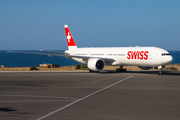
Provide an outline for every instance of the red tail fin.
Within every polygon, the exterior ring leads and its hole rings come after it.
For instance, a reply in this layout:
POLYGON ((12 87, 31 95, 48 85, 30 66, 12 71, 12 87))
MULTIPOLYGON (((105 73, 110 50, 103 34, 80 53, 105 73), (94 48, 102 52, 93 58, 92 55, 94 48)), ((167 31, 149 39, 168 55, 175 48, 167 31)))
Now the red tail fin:
POLYGON ((69 29, 67 25, 64 25, 66 34, 67 41, 68 47, 69 49, 73 49, 77 48, 76 44, 73 38, 69 29))

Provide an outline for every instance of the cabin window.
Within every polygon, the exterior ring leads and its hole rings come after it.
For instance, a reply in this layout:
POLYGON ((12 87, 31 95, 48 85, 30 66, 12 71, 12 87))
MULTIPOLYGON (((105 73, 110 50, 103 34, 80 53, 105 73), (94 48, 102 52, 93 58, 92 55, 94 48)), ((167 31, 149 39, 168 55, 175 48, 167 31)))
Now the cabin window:
POLYGON ((79 55, 79 56, 83 55, 87 55, 85 54, 76 54, 74 55, 79 55))
POLYGON ((108 54, 108 56, 125 56, 125 54, 108 54))
POLYGON ((89 55, 93 55, 96 56, 94 55, 102 56, 105 54, 91 54, 89 55))

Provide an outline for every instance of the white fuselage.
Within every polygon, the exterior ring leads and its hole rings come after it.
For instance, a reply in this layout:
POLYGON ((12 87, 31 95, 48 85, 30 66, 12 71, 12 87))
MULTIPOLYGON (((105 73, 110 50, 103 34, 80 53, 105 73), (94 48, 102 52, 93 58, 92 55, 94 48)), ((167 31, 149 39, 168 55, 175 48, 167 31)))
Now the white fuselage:
MULTIPOLYGON (((106 65, 126 66, 136 66, 153 67, 164 66, 171 63, 173 59, 171 55, 166 50, 156 47, 104 47, 100 48, 80 48, 64 51, 70 55, 83 56, 85 56, 93 58, 108 58, 116 60, 113 62, 106 63, 106 65)), ((75 60, 81 63, 86 64, 88 61, 86 59, 80 58, 72 58, 75 60)))

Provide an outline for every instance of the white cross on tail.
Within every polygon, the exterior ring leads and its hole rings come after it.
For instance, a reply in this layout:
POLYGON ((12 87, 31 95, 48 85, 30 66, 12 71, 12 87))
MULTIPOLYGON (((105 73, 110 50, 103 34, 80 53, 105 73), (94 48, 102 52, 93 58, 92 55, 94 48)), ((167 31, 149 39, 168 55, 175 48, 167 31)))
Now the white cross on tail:
POLYGON ((68 31, 68 35, 67 38, 69 44, 71 37, 69 32, 68 31))

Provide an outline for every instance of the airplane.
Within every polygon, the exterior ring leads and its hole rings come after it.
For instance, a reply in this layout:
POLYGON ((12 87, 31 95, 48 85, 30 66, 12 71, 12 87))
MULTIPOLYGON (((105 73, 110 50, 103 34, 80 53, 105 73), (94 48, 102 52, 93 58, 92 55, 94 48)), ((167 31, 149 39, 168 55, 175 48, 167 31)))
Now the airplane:
POLYGON ((123 66, 137 66, 142 69, 146 70, 154 68, 160 69, 160 70, 157 75, 163 75, 162 70, 165 66, 166 65, 170 64, 173 60, 172 56, 169 53, 169 52, 161 48, 155 47, 138 47, 140 46, 132 47, 100 47, 82 48, 78 48, 67 25, 64 25, 67 40, 68 48, 69 49, 64 52, 58 52, 54 51, 40 50, 49 53, 41 53, 21 52, 16 52, 19 53, 37 54, 44 55, 48 55, 51 57, 55 56, 59 56, 69 58, 71 58, 76 61, 87 65, 89 69, 89 72, 96 72, 103 71, 103 70, 106 65, 113 66, 119 66, 121 67, 115 71, 120 72, 126 72, 126 69, 123 69, 123 66), (54 54, 51 53, 56 53, 54 54))

